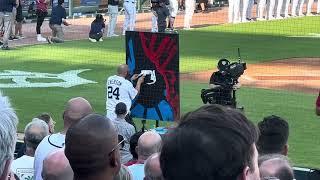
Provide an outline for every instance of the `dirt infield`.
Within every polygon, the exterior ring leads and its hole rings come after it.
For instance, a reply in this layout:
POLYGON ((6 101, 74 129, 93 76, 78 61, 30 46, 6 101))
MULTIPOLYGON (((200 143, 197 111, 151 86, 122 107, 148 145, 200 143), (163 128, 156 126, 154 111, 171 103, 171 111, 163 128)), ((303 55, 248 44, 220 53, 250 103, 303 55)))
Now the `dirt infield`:
MULTIPOLYGON (((247 65, 247 69, 240 79, 240 82, 242 86, 262 88, 271 89, 277 89, 309 93, 318 93, 320 88, 320 58, 293 58, 289 59, 276 60, 271 62, 266 63, 252 64, 247 65)), ((207 71, 205 72, 191 73, 182 75, 182 80, 191 80, 203 82, 208 82, 209 79, 213 71, 207 71)))
MULTIPOLYGON (((223 8, 215 8, 205 13, 195 13, 192 20, 192 27, 200 27, 218 24, 227 23, 227 7, 223 8)), ((65 39, 68 40, 84 39, 88 38, 88 34, 90 29, 90 24, 94 19, 93 17, 89 18, 88 17, 84 18, 68 19, 68 20, 72 25, 64 28, 65 35, 65 39)), ((35 31, 36 23, 27 23, 23 25, 23 33, 26 38, 21 40, 13 41, 10 42, 9 45, 14 47, 27 45, 47 43, 45 42, 40 43, 36 41, 36 33, 35 31)), ((138 13, 136 19, 136 30, 141 31, 151 31, 151 13, 138 13)), ((184 16, 184 12, 179 12, 176 18, 175 25, 176 29, 181 29, 183 26, 184 16)), ((121 35, 124 18, 124 15, 119 15, 117 20, 116 33, 121 35)), ((43 23, 42 29, 42 33, 45 37, 51 35, 51 29, 50 31, 48 20, 43 23)), ((108 16, 105 15, 106 22, 108 22, 108 16)))

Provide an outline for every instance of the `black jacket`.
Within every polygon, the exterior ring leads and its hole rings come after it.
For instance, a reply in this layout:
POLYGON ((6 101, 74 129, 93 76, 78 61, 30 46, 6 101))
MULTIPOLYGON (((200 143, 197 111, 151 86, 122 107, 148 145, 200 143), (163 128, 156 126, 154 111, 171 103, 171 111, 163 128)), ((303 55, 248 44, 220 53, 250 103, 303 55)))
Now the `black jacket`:
POLYGON ((16 1, 14 0, 0 0, 0 12, 12 12, 13 7, 16 6, 16 1))

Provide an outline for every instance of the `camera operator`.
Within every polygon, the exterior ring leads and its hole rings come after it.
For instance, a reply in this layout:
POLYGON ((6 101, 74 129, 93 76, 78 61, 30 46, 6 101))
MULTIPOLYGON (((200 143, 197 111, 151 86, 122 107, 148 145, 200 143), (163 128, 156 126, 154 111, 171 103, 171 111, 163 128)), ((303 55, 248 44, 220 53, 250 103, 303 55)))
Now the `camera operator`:
POLYGON ((238 62, 236 62, 230 63, 230 61, 226 59, 220 59, 218 63, 218 71, 215 72, 211 75, 209 83, 209 89, 202 89, 201 94, 201 96, 203 103, 217 104, 230 106, 232 107, 236 107, 236 101, 235 92, 240 86, 238 83, 238 78, 243 74, 245 69, 246 69, 246 63, 238 62))
POLYGON ((216 93, 215 100, 216 100, 215 104, 228 105, 232 105, 231 99, 232 101, 232 95, 233 85, 230 85, 228 81, 230 81, 232 80, 230 76, 228 75, 226 71, 220 70, 215 72, 211 75, 209 84, 209 88, 216 93))
POLYGON ((238 83, 231 86, 232 85, 228 86, 225 86, 224 83, 229 80, 231 84, 232 79, 231 76, 224 71, 222 72, 218 71, 216 72, 215 72, 211 75, 209 83, 209 88, 210 88, 227 87, 233 89, 239 89, 241 85, 238 83))
POLYGON ((222 86, 223 88, 232 89, 236 90, 240 88, 240 83, 239 85, 238 79, 244 72, 246 69, 246 63, 240 62, 241 61, 237 62, 230 63, 230 61, 226 59, 220 59, 217 66, 218 70, 218 71, 213 73, 210 78, 209 87, 212 88, 220 87, 222 86))
POLYGON ((170 15, 169 10, 166 5, 167 4, 169 4, 170 3, 166 0, 153 0, 151 1, 152 5, 152 8, 151 8, 155 13, 156 18, 157 16, 157 20, 158 32, 165 32, 166 27, 167 25, 167 21, 166 21, 168 16, 170 15))

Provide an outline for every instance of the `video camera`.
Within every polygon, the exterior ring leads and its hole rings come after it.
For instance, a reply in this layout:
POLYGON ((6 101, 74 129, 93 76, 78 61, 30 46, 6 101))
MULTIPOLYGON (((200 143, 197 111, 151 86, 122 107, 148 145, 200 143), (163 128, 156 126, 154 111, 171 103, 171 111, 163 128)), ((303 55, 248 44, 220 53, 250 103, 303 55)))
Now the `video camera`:
POLYGON ((238 82, 239 77, 243 74, 246 69, 246 63, 239 60, 238 62, 234 62, 230 63, 230 61, 226 59, 220 59, 218 63, 218 72, 222 74, 224 77, 224 81, 219 83, 218 85, 220 85, 224 87, 230 87, 237 84, 238 82))
POLYGON ((204 104, 217 104, 229 106, 236 108, 236 93, 235 95, 236 90, 235 85, 239 83, 238 82, 239 77, 243 74, 247 67, 245 62, 242 62, 240 55, 240 51, 238 47, 238 49, 239 61, 230 63, 230 61, 226 59, 220 59, 218 63, 218 71, 214 72, 213 73, 210 79, 210 85, 214 86, 208 89, 202 89, 201 92, 201 98, 204 104))

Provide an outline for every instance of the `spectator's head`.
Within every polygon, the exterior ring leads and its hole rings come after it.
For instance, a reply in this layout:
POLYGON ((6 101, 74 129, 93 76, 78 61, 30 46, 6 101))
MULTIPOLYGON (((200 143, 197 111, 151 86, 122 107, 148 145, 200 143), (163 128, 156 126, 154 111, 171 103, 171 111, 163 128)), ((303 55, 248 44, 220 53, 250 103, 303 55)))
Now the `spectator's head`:
POLYGON ((66 158, 63 150, 59 150, 51 153, 44 159, 43 163, 42 176, 43 180, 73 180, 73 172, 70 166, 68 159, 66 158))
POLYGON ((18 119, 15 113, 15 112, 11 106, 9 99, 0 92, 0 180, 7 180, 8 172, 9 174, 11 160, 13 159, 14 152, 16 140, 16 128, 18 121, 18 119))
POLYGON ((163 180, 159 157, 160 157, 159 153, 156 153, 152 155, 146 160, 144 169, 145 175, 145 176, 144 180, 163 180))
POLYGON ((138 160, 140 161, 144 161, 151 155, 160 151, 162 145, 162 141, 161 136, 157 133, 152 131, 148 131, 144 133, 139 137, 137 148, 136 146, 136 150, 138 155, 138 160))
POLYGON ((36 117, 36 118, 40 119, 44 121, 48 124, 49 128, 49 133, 52 134, 54 133, 54 127, 56 122, 55 122, 49 114, 50 113, 41 113, 41 114, 36 117))
POLYGON ((65 154, 69 161, 74 173, 75 180, 84 179, 89 180, 94 179, 98 179, 102 178, 107 180, 113 178, 118 172, 121 166, 120 161, 118 138, 115 128, 110 120, 101 115, 95 114, 90 114, 82 119, 76 124, 69 128, 66 135, 65 146, 65 154))
POLYGON ((66 132, 70 126, 71 126, 76 123, 81 119, 92 112, 92 108, 89 102, 85 99, 81 97, 77 97, 69 100, 66 105, 63 115, 64 123, 64 131, 66 132))
POLYGON ((122 118, 124 119, 127 113, 127 108, 125 103, 121 102, 117 104, 115 108, 115 112, 118 118, 122 118))
POLYGON ((117 72, 119 76, 126 78, 128 76, 129 72, 128 73, 129 70, 128 65, 124 64, 122 64, 118 66, 117 72))
POLYGON ((64 2, 64 0, 58 0, 58 5, 62 5, 64 2))
POLYGON ((264 180, 272 177, 276 178, 280 180, 293 180, 294 178, 294 174, 291 166, 289 162, 287 157, 283 155, 279 154, 268 154, 260 157, 259 158, 259 164, 260 176, 262 180, 264 180))
POLYGON ((277 153, 285 155, 287 155, 288 151, 288 145, 289 127, 288 123, 283 119, 277 116, 273 115, 270 116, 266 117, 265 116, 264 120, 258 123, 258 126, 260 133, 259 139, 257 143, 257 148, 260 154, 270 154, 277 153))
POLYGON ((96 17, 95 21, 98 22, 104 22, 104 19, 102 14, 97 14, 96 17))
POLYGON ((224 107, 219 105, 206 105, 198 109, 185 115, 178 127, 165 136, 160 158, 160 162, 163 175, 166 180, 183 179, 193 179, 238 180, 259 180, 258 155, 255 144, 258 136, 255 126, 238 110, 224 107))
POLYGON ((130 153, 132 154, 133 158, 134 159, 138 159, 138 155, 136 150, 137 144, 138 146, 138 141, 140 137, 143 133, 144 132, 141 131, 137 132, 133 135, 131 136, 130 141, 130 153))
POLYGON ((37 118, 34 118, 31 122, 26 125, 24 132, 24 141, 26 145, 26 155, 30 156, 34 156, 35 151, 38 146, 44 137, 48 135, 49 134, 49 130, 48 125, 44 121, 37 118))

